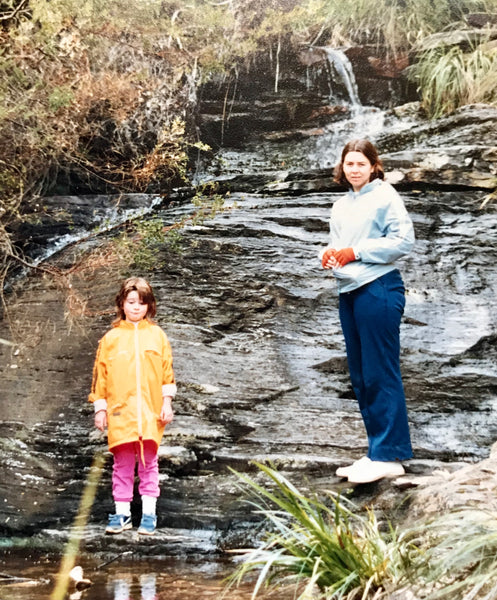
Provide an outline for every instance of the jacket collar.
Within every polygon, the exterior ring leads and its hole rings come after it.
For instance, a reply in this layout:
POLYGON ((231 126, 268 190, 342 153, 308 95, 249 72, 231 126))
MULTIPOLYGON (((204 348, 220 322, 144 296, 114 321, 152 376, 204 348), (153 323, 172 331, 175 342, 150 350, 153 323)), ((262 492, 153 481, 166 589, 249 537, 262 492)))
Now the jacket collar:
POLYGON ((375 189, 377 187, 382 184, 382 180, 378 178, 377 178, 363 186, 359 192, 355 192, 351 188, 348 193, 352 198, 356 198, 375 189))
MULTIPOLYGON (((133 322, 130 322, 126 320, 122 319, 119 323, 118 327, 126 329, 134 329, 136 326, 133 322)), ((147 328, 150 324, 150 322, 145 318, 138 322, 137 327, 138 329, 142 329, 147 328)))

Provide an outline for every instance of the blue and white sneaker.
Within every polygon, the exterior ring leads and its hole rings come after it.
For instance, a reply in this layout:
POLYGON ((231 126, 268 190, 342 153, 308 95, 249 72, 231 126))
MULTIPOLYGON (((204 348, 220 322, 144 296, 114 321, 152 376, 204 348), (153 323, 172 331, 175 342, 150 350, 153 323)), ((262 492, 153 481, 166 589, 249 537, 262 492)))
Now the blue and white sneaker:
POLYGON ((106 528, 105 532, 112 534, 117 534, 132 528, 132 521, 130 515, 115 514, 113 515, 109 515, 109 522, 106 528))
POLYGON ((138 534, 149 535, 153 535, 156 529, 157 519, 156 515, 147 514, 143 514, 140 525, 138 529, 138 534))

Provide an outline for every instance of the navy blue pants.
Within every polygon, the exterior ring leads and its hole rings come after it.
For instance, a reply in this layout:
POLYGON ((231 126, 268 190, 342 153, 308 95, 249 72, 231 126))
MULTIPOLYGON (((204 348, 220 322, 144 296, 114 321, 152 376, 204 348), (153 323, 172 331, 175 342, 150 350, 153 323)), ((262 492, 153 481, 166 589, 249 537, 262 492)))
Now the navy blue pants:
POLYGON ((399 270, 394 270, 372 282, 350 292, 339 294, 339 314, 346 345, 347 357, 351 381, 360 409, 368 437, 368 457, 372 460, 387 461, 402 460, 412 458, 412 451, 404 392, 400 370, 400 324, 405 305, 405 289, 399 270))

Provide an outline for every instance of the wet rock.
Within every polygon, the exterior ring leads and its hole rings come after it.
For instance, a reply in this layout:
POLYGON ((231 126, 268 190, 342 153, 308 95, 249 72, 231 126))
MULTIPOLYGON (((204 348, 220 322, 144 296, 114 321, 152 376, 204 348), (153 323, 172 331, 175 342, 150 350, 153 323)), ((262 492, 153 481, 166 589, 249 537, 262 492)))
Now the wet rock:
MULTIPOLYGON (((279 74, 276 80, 272 58, 262 54, 249 64, 239 68, 236 82, 225 78, 219 81, 212 80, 199 90, 199 102, 197 112, 197 125, 201 138, 215 150, 228 147, 242 149, 256 140, 267 139, 268 134, 280 135, 283 131, 286 138, 305 136, 314 128, 327 126, 350 114, 350 93, 341 73, 331 60, 327 48, 314 46, 307 48, 284 48, 279 59, 279 74)), ((350 47, 345 52, 346 60, 350 60, 355 73, 360 101, 365 106, 389 108, 415 98, 414 90, 404 77, 407 57, 388 58, 382 50, 372 46, 350 47)))
MULTIPOLYGON (((428 122, 413 103, 389 114, 372 107, 345 111, 325 110, 331 101, 311 103, 305 110, 296 101, 288 78, 285 98, 252 105, 262 113, 250 141, 242 150, 234 128, 231 148, 225 148, 207 175, 232 193, 233 208, 202 225, 185 229, 181 254, 160 248, 156 268, 142 274, 150 278, 159 302, 158 320, 172 341, 179 392, 174 404, 175 420, 167 429, 159 454, 162 495, 158 500, 159 533, 153 542, 136 539, 135 529, 119 539, 101 535, 108 514, 112 512, 110 462, 104 437, 93 431, 92 410, 87 398, 97 341, 109 327, 116 288, 125 274, 114 265, 102 265, 72 274, 71 285, 87 302, 88 314, 77 321, 67 320, 66 288, 58 282, 33 272, 14 283, 8 300, 9 319, 0 322, 0 337, 14 341, 14 347, 0 345, 0 374, 2 378, 0 490, 5 501, 0 509, 0 531, 7 536, 33 535, 33 544, 59 549, 67 540, 95 454, 106 457, 83 542, 88 552, 119 554, 132 540, 137 554, 209 553, 248 541, 258 533, 258 519, 247 502, 236 472, 243 472, 265 483, 253 461, 271 462, 305 492, 342 491, 358 502, 389 511, 411 492, 384 482, 353 488, 335 477, 335 470, 366 453, 364 429, 348 377, 334 282, 320 268, 317 253, 327 240, 329 210, 339 191, 331 175, 345 135, 376 137, 391 176, 394 170, 416 227, 416 250, 400 264, 408 294, 402 330, 402 365, 416 457, 407 463, 405 487, 444 486, 447 478, 428 479, 434 471, 452 473, 486 459, 497 432, 495 421, 497 382, 495 371, 495 279, 497 213, 494 203, 480 209, 485 192, 473 188, 487 187, 495 171, 495 108, 484 106, 468 107, 447 118, 428 122), (293 126, 279 129, 283 120, 293 126)), ((53 213, 64 202, 79 232, 96 225, 102 227, 109 210, 124 220, 128 210, 150 210, 157 197, 129 197, 116 206, 115 198, 104 199, 102 210, 95 210, 95 198, 53 199, 53 213)), ((35 254, 52 238, 74 233, 63 219, 60 224, 43 223, 39 234, 30 233, 35 254)), ((77 246, 52 255, 49 263, 61 270, 71 266, 77 256, 77 246)), ((206 120, 217 137, 222 126, 218 105, 205 100, 206 120)), ((186 213, 185 203, 157 211, 168 224, 186 213)), ((253 114, 245 98, 237 98, 240 132, 253 114)), ((136 500, 132 507, 135 526, 140 516, 141 505, 136 500)), ((480 492, 473 487, 466 498, 480 492)))
MULTIPOLYGON (((256 520, 244 498, 236 471, 246 473, 264 483, 252 461, 270 461, 305 491, 348 490, 348 485, 334 476, 335 469, 362 455, 367 447, 363 427, 349 381, 333 283, 317 262, 317 250, 326 243, 328 211, 337 194, 330 192, 298 195, 233 194, 237 207, 202 225, 185 230, 182 254, 160 251, 164 269, 147 272, 158 297, 160 323, 166 330, 173 346, 179 388, 173 424, 168 427, 160 451, 161 495, 158 506, 160 537, 149 546, 140 540, 137 553, 170 552, 203 552, 202 548, 224 548, 250 538, 256 520)), ((403 195, 415 223, 417 242, 414 252, 401 265, 407 288, 406 318, 402 326, 402 363, 416 458, 406 463, 407 477, 427 477, 434 471, 485 460, 495 437, 495 314, 491 309, 496 294, 494 229, 497 225, 495 205, 479 211, 480 199, 475 193, 417 192, 403 195)), ((110 315, 87 317, 75 327, 64 320, 64 290, 32 273, 19 284, 10 298, 17 348, 0 347, 4 401, 0 407, 3 457, 0 480, 4 497, 0 526, 5 535, 37 534, 37 544, 62 545, 76 512, 94 454, 106 451, 105 439, 93 434, 91 406, 86 401, 97 340, 109 326, 110 315)), ((108 453, 84 541, 90 551, 123 550, 127 542, 101 535, 108 515, 113 511, 110 489, 110 457, 108 453)), ((111 307, 121 273, 102 267, 89 276, 74 277, 72 284, 100 310, 111 307)), ((387 482, 354 488, 354 500, 388 509, 405 493, 387 482)), ((161 213, 168 220, 185 211, 183 206, 161 213)), ((62 253, 53 258, 54 264, 68 264, 69 256, 62 253)), ((2 322, 0 337, 11 338, 7 322, 2 322)), ((140 502, 133 502, 133 519, 140 519, 140 502)))
POLYGON ((382 153, 385 166, 395 184, 411 184, 415 183, 433 186, 460 186, 490 189, 494 189, 497 170, 497 154, 495 148, 494 132, 497 126, 497 108, 485 105, 473 105, 458 109, 453 115, 435 120, 416 123, 408 130, 391 133, 387 131, 378 137, 377 143, 382 153))
POLYGON ((385 159, 386 166, 391 169, 390 179, 397 184, 410 184, 421 183, 433 186, 471 187, 491 190, 495 189, 495 176, 497 163, 494 159, 488 160, 486 147, 466 146, 457 146, 431 151, 427 148, 391 154, 385 159))
POLYGON ((493 512, 497 510, 497 445, 494 443, 489 457, 476 464, 465 465, 455 471, 442 468, 436 470, 430 475, 409 480, 417 489, 412 493, 410 503, 410 515, 412 519, 441 515, 461 508, 470 509, 478 509, 493 512))
POLYGON ((12 242, 31 258, 39 259, 47 256, 47 251, 54 252, 88 236, 97 229, 102 231, 123 224, 128 220, 148 213, 162 201, 161 197, 148 194, 121 194, 115 195, 68 196, 64 195, 45 197, 35 206, 30 220, 11 224, 12 242))
POLYGON ((342 145, 337 139, 343 126, 350 130, 349 138, 369 136, 379 148, 390 182, 402 188, 421 186, 432 188, 470 188, 494 190, 497 171, 497 152, 495 142, 495 131, 497 127, 497 108, 482 104, 462 107, 449 116, 434 120, 427 120, 418 103, 410 103, 385 113, 370 107, 358 107, 353 118, 329 119, 328 123, 319 127, 286 129, 262 138, 254 135, 245 140, 243 149, 226 147, 221 149, 210 164, 206 166, 206 179, 215 179, 222 190, 237 191, 258 191, 281 194, 298 194, 338 190, 332 179, 333 168, 338 160, 342 145))

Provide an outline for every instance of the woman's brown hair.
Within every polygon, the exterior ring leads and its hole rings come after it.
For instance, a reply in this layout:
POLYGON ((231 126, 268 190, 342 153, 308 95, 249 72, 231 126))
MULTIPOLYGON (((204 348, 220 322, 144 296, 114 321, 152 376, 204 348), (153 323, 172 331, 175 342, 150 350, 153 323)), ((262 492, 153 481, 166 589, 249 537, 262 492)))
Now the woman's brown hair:
POLYGON ((345 186, 351 186, 344 175, 343 166, 346 155, 350 152, 361 152, 369 161, 373 167, 373 171, 370 177, 370 182, 377 178, 383 180, 384 178, 384 172, 383 165, 376 148, 369 140, 363 139, 357 139, 351 141, 346 144, 342 152, 341 159, 335 170, 334 177, 334 181, 345 186))
POLYGON ((124 302, 130 292, 135 291, 137 292, 141 302, 148 305, 145 318, 152 321, 156 314, 156 300, 150 284, 143 278, 139 277, 132 277, 127 279, 123 282, 119 291, 115 298, 116 310, 116 317, 113 323, 114 326, 118 325, 121 320, 125 320, 126 316, 123 308, 124 302))

